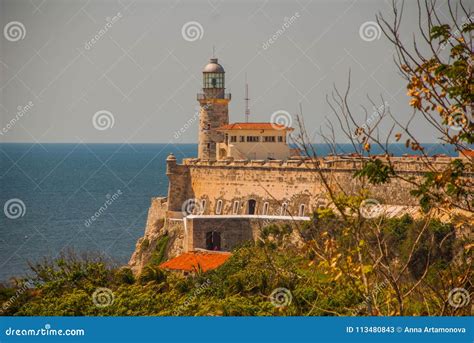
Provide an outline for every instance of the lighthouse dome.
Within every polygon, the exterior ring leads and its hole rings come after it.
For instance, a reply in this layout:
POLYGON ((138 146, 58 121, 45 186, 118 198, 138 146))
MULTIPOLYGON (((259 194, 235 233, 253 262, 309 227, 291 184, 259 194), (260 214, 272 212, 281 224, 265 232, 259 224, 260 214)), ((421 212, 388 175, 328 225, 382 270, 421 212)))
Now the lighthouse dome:
POLYGON ((218 59, 216 58, 211 58, 208 64, 204 67, 203 72, 206 73, 223 73, 225 72, 223 66, 218 63, 218 59))

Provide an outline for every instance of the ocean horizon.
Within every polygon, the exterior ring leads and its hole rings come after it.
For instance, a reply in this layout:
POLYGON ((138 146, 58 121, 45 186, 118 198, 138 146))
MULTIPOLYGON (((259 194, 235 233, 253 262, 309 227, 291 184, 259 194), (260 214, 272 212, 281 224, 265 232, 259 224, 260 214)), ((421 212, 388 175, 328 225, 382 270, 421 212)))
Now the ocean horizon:
MULTIPOLYGON (((0 143, 0 198, 2 207, 12 199, 19 199, 24 205, 24 210, 18 218, 10 218, 3 212, 0 222, 0 281, 4 282, 11 277, 25 276, 28 270, 28 262, 36 262, 45 257, 56 258, 62 251, 73 250, 78 253, 100 253, 116 265, 126 264, 134 250, 137 239, 143 235, 150 198, 167 195, 168 181, 165 172, 166 158, 171 152, 179 159, 197 156, 197 144, 156 144, 152 143, 134 144, 90 143, 0 143), (107 203, 107 209, 97 217, 95 213, 107 203)), ((452 148, 438 144, 423 144, 430 155, 438 154, 457 155, 452 148)), ((402 144, 391 144, 390 149, 395 156, 414 153, 402 144)), ((327 155, 331 150, 324 144, 315 144, 321 156, 327 155)), ((351 153, 352 147, 348 144, 339 144, 340 153, 351 153)))

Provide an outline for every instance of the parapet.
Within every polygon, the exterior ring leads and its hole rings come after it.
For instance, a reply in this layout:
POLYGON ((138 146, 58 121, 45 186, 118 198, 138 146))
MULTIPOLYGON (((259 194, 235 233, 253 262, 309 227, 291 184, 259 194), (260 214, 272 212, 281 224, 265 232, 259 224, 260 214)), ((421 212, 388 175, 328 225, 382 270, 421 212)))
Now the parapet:
POLYGON ((191 167, 199 167, 244 168, 293 169, 314 169, 318 167, 329 171, 334 170, 349 171, 354 170, 359 170, 365 162, 377 158, 386 163, 390 160, 396 171, 419 172, 428 171, 430 168, 441 169, 457 158, 444 155, 438 155, 425 158, 417 155, 406 155, 399 157, 388 157, 384 155, 369 157, 345 155, 338 155, 336 156, 328 156, 315 159, 303 158, 284 160, 234 160, 230 159, 213 161, 201 160, 193 158, 183 159, 183 165, 191 167))

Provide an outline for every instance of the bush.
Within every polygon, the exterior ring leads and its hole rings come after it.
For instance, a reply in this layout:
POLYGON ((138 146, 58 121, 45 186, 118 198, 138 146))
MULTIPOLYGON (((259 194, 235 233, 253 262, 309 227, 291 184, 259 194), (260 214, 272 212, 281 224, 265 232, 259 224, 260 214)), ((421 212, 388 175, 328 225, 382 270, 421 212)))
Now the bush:
POLYGON ((165 256, 166 250, 170 237, 167 235, 165 235, 158 239, 158 240, 150 260, 150 264, 158 265, 165 261, 165 256))
POLYGON ((135 278, 131 269, 129 268, 123 267, 125 268, 122 268, 117 271, 116 278, 119 283, 132 284, 135 282, 135 278))
MULTIPOLYGON (((156 262, 148 264, 136 281, 129 268, 114 268, 100 258, 64 256, 52 261, 45 261, 32 265, 34 276, 32 280, 36 287, 19 296, 4 315, 40 316, 61 315, 123 316, 134 315, 278 315, 372 315, 368 311, 367 300, 361 291, 362 281, 354 277, 356 266, 351 260, 350 250, 340 250, 342 255, 324 265, 317 254, 304 251, 290 250, 276 244, 263 243, 258 245, 250 242, 235 249, 230 259, 219 268, 205 273, 187 276, 163 271, 156 262), (109 307, 96 307, 91 296, 98 287, 108 288, 113 295, 114 301, 109 307), (287 288, 291 299, 284 307, 273 306, 270 296, 276 288, 287 288), (348 274, 341 274, 341 268, 348 268, 348 274)), ((453 269, 445 270, 454 255, 453 226, 432 220, 413 256, 413 263, 409 266, 411 274, 416 275, 423 272, 427 256, 430 255, 430 268, 421 289, 414 292, 406 300, 406 314, 428 314, 438 314, 442 311, 432 287, 442 287, 439 278, 445 273, 452 273, 453 269)), ((386 220, 382 227, 393 259, 403 263, 409 254, 405 245, 416 238, 422 227, 421 222, 408 217, 386 220)), ((380 310, 388 314, 392 313, 393 292, 389 284, 375 276, 371 264, 366 264, 366 276, 371 279, 371 285, 381 285, 371 296, 378 302, 380 310)), ((307 241, 308 247, 312 244, 322 244, 327 237, 333 245, 339 240, 345 242, 352 237, 339 227, 330 232, 323 229, 336 219, 329 216, 317 219, 320 229, 311 229, 316 233, 312 239, 322 240, 317 242, 307 241)), ((17 292, 21 283, 12 286, 0 288, 0 299, 3 303, 17 292)), ((169 238, 164 235, 156 245, 156 261, 160 261, 169 238)), ((282 229, 268 228, 268 232, 280 234, 282 229)), ((404 280, 402 287, 410 288, 410 280, 404 280)), ((363 255, 364 244, 358 246, 363 255)), ((446 294, 449 290, 439 289, 446 294)))

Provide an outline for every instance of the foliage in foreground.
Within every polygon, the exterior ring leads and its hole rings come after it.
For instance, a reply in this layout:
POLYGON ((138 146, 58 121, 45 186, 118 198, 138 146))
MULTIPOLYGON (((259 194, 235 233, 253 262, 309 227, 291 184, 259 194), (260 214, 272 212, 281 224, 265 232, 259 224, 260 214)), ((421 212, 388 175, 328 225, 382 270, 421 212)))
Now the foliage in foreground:
MULTIPOLYGON (((396 297, 392 287, 377 273, 377 267, 366 259, 362 267, 353 261, 355 253, 365 254, 366 247, 374 242, 357 243, 356 250, 352 249, 351 237, 331 211, 326 210, 316 214, 313 219, 318 225, 304 227, 302 233, 306 248, 300 249, 285 247, 281 244, 290 232, 287 228, 269 227, 258 244, 249 243, 235 250, 229 261, 217 270, 185 277, 179 274, 163 271, 155 264, 148 265, 139 277, 134 277, 128 268, 110 268, 102 258, 80 258, 75 255, 64 256, 54 261, 45 261, 32 266, 33 276, 26 280, 17 280, 14 286, 0 288, 0 300, 3 304, 3 315, 41 316, 62 315, 68 316, 77 315, 99 316, 164 315, 194 316, 198 315, 229 316, 308 315, 314 316, 337 315, 398 315, 396 297), (365 296, 360 271, 364 274, 370 286, 369 297, 365 296), (285 289, 272 298, 271 293, 277 289, 285 289), (329 260, 324 255, 324 251, 335 255, 329 260)), ((409 255, 415 256, 399 286, 404 290, 408 289, 424 275, 416 289, 403 300, 405 315, 469 315, 469 306, 456 309, 448 305, 447 294, 453 286, 470 288, 469 277, 455 286, 446 281, 459 276, 456 259, 460 259, 452 233, 453 227, 433 220, 429 225, 429 230, 412 253, 409 249, 417 232, 427 226, 421 221, 416 221, 406 216, 400 219, 385 219, 382 228, 389 247, 388 256, 399 264, 409 255), (427 272, 417 267, 427 265, 426 256, 431 256, 427 272)))

